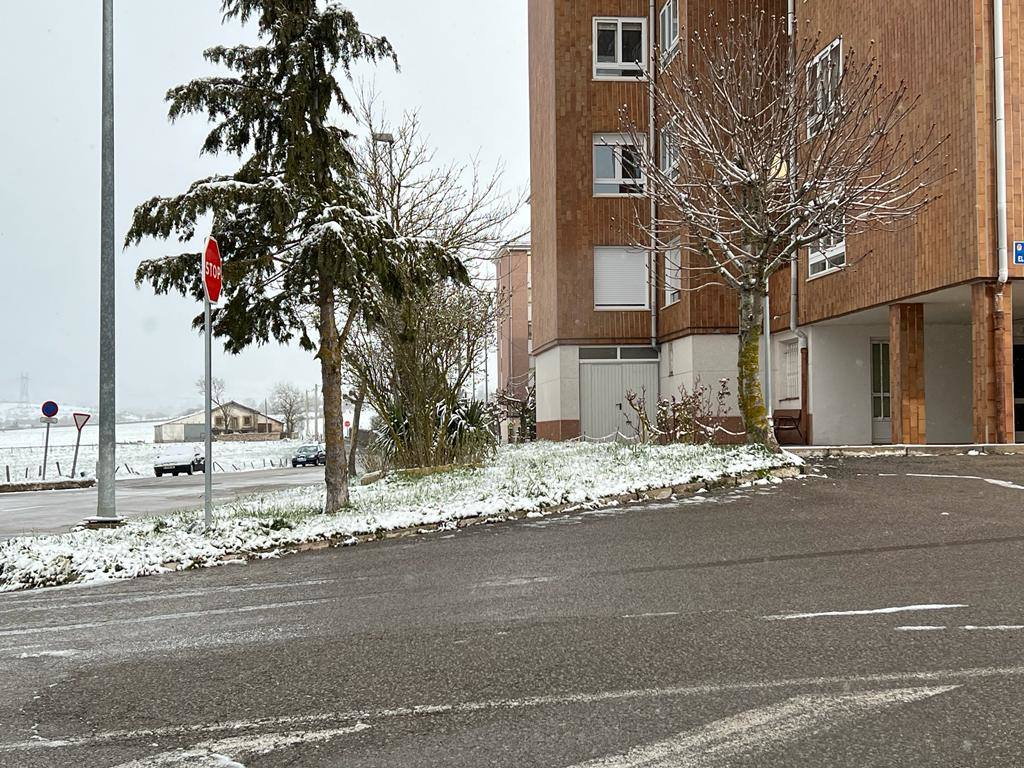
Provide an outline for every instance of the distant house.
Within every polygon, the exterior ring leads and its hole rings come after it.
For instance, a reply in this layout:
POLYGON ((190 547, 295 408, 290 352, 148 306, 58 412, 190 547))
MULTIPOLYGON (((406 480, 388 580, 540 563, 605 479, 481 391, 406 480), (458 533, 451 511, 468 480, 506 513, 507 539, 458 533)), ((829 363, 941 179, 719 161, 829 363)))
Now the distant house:
MULTIPOLYGON (((284 438, 284 423, 253 408, 231 401, 213 409, 213 433, 217 440, 279 440, 284 438)), ((177 418, 154 427, 155 443, 177 443, 202 441, 205 437, 205 415, 203 410, 177 418)))

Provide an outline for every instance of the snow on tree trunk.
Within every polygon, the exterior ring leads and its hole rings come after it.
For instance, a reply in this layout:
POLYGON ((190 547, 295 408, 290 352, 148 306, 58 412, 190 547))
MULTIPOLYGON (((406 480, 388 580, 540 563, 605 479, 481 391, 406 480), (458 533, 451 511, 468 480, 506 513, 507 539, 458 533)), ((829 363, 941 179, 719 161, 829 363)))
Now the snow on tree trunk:
POLYGON ((349 504, 348 465, 345 448, 343 413, 342 345, 336 321, 336 303, 332 283, 322 278, 319 290, 319 301, 320 349, 318 355, 321 365, 324 406, 326 457, 325 475, 326 481, 326 495, 325 512, 329 514, 338 512, 349 504))
POLYGON ((744 287, 740 290, 739 313, 738 384, 739 409, 742 417, 748 443, 762 445, 773 451, 779 451, 779 446, 773 431, 768 422, 768 415, 760 378, 760 349, 764 311, 764 297, 761 291, 744 287))

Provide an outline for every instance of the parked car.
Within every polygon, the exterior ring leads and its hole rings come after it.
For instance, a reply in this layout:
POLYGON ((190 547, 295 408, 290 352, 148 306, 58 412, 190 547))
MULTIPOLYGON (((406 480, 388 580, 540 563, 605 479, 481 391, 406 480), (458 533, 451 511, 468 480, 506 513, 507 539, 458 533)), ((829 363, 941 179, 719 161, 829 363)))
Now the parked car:
POLYGON ((205 458, 203 450, 197 447, 178 447, 163 450, 154 461, 154 471, 156 476, 160 477, 167 473, 176 476, 182 473, 191 475, 195 472, 205 472, 205 458))
POLYGON ((292 467, 326 465, 326 453, 323 445, 313 444, 307 444, 299 447, 292 459, 292 467))

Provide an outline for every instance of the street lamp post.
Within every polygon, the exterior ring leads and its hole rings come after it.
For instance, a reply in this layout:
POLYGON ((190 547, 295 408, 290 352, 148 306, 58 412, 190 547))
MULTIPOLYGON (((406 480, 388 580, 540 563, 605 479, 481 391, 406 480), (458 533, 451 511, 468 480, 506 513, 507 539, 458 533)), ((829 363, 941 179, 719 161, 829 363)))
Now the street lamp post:
POLYGON ((115 190, 114 101, 114 57, 113 0, 103 0, 102 19, 103 40, 102 51, 102 139, 100 293, 99 420, 99 451, 97 471, 98 496, 96 517, 86 521, 102 525, 116 524, 121 521, 116 512, 115 484, 116 453, 115 336, 115 190))

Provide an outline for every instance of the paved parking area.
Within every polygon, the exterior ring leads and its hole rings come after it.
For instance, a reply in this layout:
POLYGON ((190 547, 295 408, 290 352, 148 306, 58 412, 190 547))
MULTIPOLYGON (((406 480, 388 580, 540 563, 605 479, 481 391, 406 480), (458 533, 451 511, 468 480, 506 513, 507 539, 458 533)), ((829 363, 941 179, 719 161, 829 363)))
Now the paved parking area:
POLYGON ((1024 458, 985 456, 827 460, 807 479, 675 501, 544 518, 106 586, 0 596, 0 766, 335 766, 627 768, 631 766, 1003 766, 1024 764, 1019 728, 1024 686, 1024 458))

